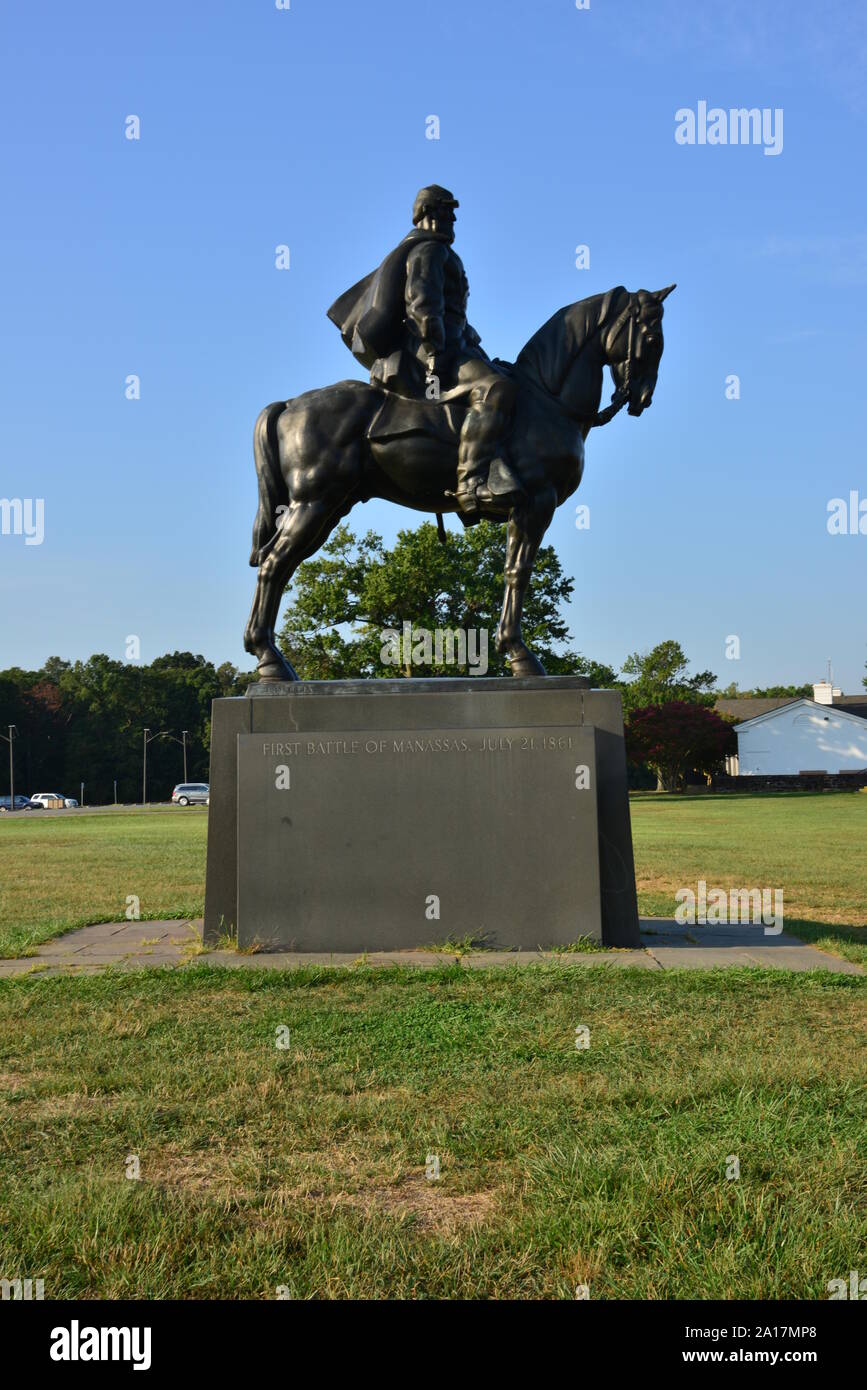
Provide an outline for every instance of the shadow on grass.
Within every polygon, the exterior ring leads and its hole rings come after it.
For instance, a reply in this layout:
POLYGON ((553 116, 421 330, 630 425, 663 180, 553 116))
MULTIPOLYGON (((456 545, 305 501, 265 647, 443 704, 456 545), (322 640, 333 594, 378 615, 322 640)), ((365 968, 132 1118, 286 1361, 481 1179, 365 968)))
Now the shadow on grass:
POLYGON ((785 918, 784 931, 814 946, 831 954, 860 965, 867 966, 867 925, 859 927, 842 924, 832 924, 807 920, 785 918))

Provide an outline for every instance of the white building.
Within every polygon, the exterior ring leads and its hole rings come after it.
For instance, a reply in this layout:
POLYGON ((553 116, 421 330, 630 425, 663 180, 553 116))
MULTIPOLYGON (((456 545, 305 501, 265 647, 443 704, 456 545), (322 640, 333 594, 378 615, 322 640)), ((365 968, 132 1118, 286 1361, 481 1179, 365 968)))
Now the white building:
MULTIPOLYGON (((814 685, 814 699, 803 698, 792 701, 768 701, 776 706, 735 725, 739 753, 727 759, 727 771, 733 775, 796 775, 803 772, 867 771, 867 718, 844 707, 849 702, 863 712, 865 702, 857 697, 844 697, 826 681, 814 685)), ((718 703, 731 707, 738 702, 732 700, 718 703)))

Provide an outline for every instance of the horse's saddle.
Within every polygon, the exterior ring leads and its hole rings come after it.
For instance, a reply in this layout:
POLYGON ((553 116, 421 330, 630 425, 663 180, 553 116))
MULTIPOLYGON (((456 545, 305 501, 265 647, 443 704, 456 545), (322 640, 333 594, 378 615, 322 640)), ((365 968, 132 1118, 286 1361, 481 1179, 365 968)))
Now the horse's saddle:
POLYGON ((407 435, 420 433, 456 447, 469 403, 471 384, 463 384, 443 393, 438 399, 412 398, 389 391, 382 391, 383 399, 368 428, 368 439, 385 441, 407 435))

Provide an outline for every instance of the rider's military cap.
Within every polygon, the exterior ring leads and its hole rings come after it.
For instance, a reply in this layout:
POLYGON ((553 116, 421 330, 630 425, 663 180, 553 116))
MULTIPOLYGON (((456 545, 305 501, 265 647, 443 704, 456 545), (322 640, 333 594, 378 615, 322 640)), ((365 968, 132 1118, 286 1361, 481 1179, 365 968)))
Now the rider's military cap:
POLYGON ((417 193, 413 207, 412 221, 415 226, 420 222, 428 208, 436 206, 448 206, 456 208, 460 205, 450 191, 438 185, 432 185, 423 188, 417 193))

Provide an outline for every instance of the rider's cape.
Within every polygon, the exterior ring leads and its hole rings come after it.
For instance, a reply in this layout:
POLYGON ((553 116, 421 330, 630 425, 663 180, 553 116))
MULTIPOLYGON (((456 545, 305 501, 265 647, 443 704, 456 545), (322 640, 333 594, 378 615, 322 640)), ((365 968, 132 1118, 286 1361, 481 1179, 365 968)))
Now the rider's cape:
POLYGON ((448 242, 449 237, 428 230, 413 229, 383 261, 378 268, 341 295, 328 310, 328 316, 340 330, 343 341, 360 363, 370 369, 378 359, 386 358, 405 346, 405 293, 407 256, 415 244, 426 239, 448 242))

